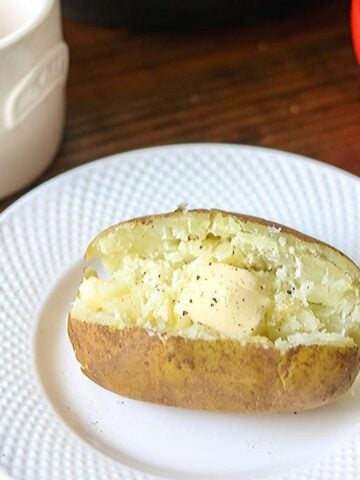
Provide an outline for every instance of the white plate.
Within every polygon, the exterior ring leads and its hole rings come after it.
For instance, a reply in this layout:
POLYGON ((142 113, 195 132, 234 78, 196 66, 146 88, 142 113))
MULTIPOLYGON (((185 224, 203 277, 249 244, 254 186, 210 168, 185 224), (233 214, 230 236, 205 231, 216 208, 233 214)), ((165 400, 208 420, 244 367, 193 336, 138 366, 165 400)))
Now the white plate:
POLYGON ((360 383, 338 401, 326 407, 306 413, 266 416, 214 414, 159 406, 125 399, 100 388, 80 373, 66 334, 66 313, 77 287, 82 267, 81 257, 90 239, 108 225, 130 217, 174 209, 180 202, 188 202, 191 207, 214 207, 256 215, 294 227, 338 247, 359 263, 360 213, 360 183, 358 178, 334 168, 298 156, 260 148, 204 144, 153 148, 118 155, 78 168, 48 182, 16 202, 0 218, 0 465, 10 478, 32 480, 113 480, 148 480, 156 478, 194 480, 280 478, 285 480, 316 479, 346 480, 360 478, 360 383))

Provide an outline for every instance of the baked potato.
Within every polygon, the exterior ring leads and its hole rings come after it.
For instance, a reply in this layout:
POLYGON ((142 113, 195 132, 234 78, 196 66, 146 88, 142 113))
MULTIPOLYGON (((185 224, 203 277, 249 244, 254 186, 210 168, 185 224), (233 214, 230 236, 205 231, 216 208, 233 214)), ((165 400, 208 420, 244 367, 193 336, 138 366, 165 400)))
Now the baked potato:
POLYGON ((131 398, 175 406, 226 412, 263 413, 298 411, 319 407, 335 399, 351 386, 359 370, 360 319, 359 292, 360 277, 358 266, 335 248, 286 227, 248 216, 216 210, 187 210, 183 208, 171 213, 134 219, 111 227, 98 235, 90 244, 84 257, 88 260, 99 257, 108 275, 100 276, 92 266, 87 267, 68 318, 68 332, 77 358, 85 375, 106 389, 131 398))

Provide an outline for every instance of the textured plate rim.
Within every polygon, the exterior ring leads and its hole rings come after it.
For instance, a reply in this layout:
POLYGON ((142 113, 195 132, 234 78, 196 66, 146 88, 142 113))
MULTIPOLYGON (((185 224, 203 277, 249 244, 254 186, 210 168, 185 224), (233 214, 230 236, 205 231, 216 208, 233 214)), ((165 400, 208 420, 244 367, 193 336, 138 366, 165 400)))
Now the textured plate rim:
POLYGON ((200 142, 196 143, 176 143, 172 144, 147 147, 120 152, 103 157, 91 160, 87 163, 76 166, 51 178, 36 186, 21 196, 7 207, 0 213, 0 222, 6 217, 28 200, 51 187, 54 183, 63 182, 67 176, 71 176, 85 170, 96 168, 98 164, 106 162, 112 162, 121 157, 128 157, 129 161, 133 157, 147 153, 156 152, 160 150, 187 150, 198 149, 198 150, 215 148, 220 149, 251 150, 255 152, 267 152, 271 155, 278 155, 296 162, 307 163, 305 164, 316 166, 326 171, 332 171, 336 174, 339 174, 347 177, 351 180, 360 181, 358 176, 348 171, 336 166, 317 159, 294 153, 284 150, 280 150, 272 148, 252 145, 215 142, 214 143, 200 142))

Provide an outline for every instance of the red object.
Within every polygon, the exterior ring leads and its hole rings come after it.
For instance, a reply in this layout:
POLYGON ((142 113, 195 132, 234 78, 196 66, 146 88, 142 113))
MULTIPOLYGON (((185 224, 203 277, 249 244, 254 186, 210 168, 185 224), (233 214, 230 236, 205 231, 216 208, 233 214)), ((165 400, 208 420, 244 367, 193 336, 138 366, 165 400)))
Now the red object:
POLYGON ((360 64, 360 0, 352 0, 351 15, 351 19, 352 35, 355 54, 358 61, 360 64))

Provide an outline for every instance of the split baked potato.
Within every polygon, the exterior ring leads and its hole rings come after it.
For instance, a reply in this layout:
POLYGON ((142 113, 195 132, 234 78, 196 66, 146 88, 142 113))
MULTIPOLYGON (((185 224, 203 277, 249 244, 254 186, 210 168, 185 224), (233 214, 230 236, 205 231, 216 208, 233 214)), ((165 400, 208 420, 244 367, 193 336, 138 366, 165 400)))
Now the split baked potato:
POLYGON ((69 315, 68 333, 82 370, 89 378, 109 390, 132 398, 169 405, 226 412, 262 413, 296 411, 318 407, 335 399, 351 386, 359 370, 360 348, 360 268, 335 248, 288 228, 257 218, 216 210, 192 210, 180 209, 172 213, 135 219, 111 227, 98 235, 90 244, 84 257, 89 260, 99 256, 108 275, 103 279, 92 266, 87 268, 69 315))

